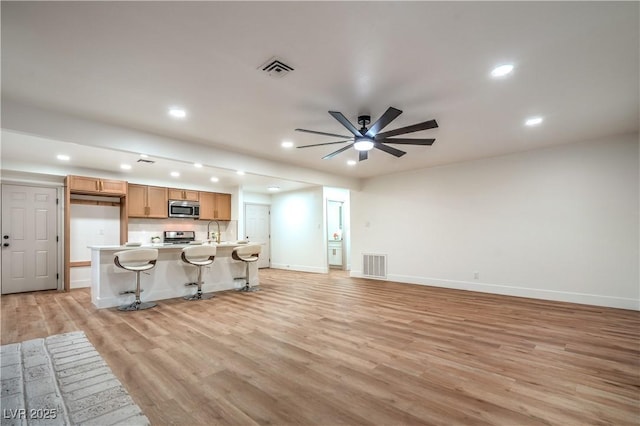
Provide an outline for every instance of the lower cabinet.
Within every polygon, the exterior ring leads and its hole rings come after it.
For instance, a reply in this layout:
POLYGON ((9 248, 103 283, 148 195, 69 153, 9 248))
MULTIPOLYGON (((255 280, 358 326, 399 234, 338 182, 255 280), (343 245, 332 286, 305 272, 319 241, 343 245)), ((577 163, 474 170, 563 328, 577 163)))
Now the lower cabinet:
POLYGON ((330 266, 343 266, 343 254, 342 241, 331 241, 331 239, 328 243, 328 258, 330 266))

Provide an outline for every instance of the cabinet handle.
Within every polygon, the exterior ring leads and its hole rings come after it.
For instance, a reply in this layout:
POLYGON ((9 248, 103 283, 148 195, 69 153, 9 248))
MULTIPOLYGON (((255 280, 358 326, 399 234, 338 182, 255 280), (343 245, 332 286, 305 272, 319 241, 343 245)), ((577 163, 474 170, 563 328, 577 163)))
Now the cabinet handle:
POLYGON ((98 191, 100 190, 99 183, 101 181, 97 180, 96 179, 95 186, 97 188, 94 188, 98 191))
POLYGON ((214 218, 216 218, 217 220, 218 216, 218 211, 216 210, 214 210, 214 218))
POLYGON ((102 191, 103 191, 103 186, 104 188, 103 181, 100 180, 99 183, 99 190, 102 191))
POLYGON ((147 217, 150 213, 150 207, 146 206, 148 207, 145 207, 145 215, 147 215, 147 217))

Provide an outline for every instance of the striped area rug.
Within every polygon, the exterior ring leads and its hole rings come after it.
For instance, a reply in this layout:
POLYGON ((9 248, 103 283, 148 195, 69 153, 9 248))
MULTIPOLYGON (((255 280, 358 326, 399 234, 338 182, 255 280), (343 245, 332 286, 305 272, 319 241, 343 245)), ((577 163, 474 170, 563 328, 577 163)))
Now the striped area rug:
POLYGON ((7 345, 0 346, 0 377, 2 393, 1 408, 1 425, 45 424, 50 425, 148 425, 149 421, 134 402, 120 382, 113 374, 103 359, 86 337, 84 333, 79 331, 7 345))

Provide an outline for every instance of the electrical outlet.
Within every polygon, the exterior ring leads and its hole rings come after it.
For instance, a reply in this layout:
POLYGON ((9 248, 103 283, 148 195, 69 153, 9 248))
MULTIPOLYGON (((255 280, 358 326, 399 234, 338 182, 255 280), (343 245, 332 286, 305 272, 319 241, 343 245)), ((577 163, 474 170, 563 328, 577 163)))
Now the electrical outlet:
POLYGON ((479 279, 479 273, 480 272, 476 271, 474 273, 474 279, 477 279, 475 280, 479 279))

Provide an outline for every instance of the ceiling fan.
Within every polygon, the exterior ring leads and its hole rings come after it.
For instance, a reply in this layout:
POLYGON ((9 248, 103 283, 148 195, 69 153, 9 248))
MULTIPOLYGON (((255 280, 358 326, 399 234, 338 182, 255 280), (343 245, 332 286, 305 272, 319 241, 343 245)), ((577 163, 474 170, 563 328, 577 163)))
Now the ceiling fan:
POLYGON ((431 120, 385 132, 378 133, 403 112, 390 106, 385 112, 370 128, 365 127, 370 123, 371 119, 370 115, 362 115, 358 117, 358 123, 362 126, 359 130, 340 112, 330 111, 328 112, 354 135, 349 136, 296 128, 295 131, 342 138, 347 140, 300 146, 296 148, 305 148, 351 142, 351 143, 321 158, 329 159, 347 150, 352 147, 359 152, 359 161, 368 160, 368 151, 375 148, 397 157, 403 156, 406 152, 387 145, 396 144, 429 146, 434 143, 435 139, 390 138, 390 137, 439 127, 435 120, 431 120))

